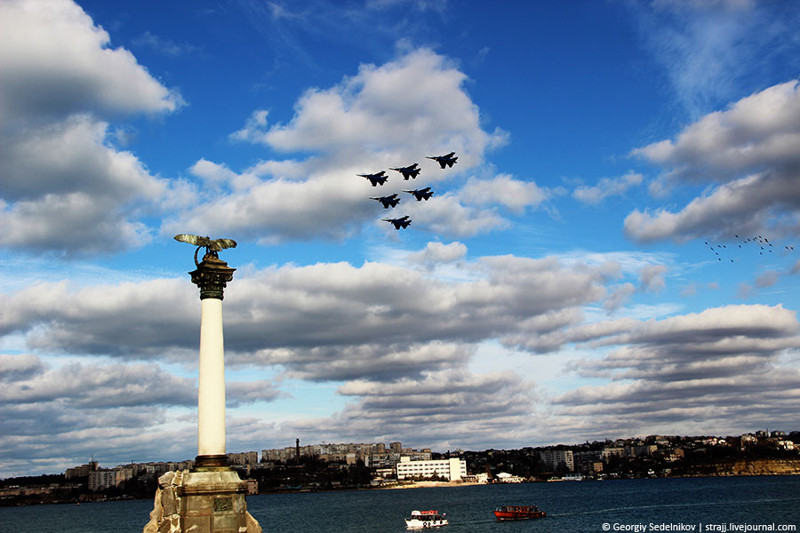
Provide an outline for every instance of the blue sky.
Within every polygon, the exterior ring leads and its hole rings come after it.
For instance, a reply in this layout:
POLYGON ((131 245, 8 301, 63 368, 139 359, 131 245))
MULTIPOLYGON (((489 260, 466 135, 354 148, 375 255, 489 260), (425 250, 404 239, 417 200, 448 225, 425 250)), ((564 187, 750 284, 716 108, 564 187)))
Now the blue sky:
POLYGON ((391 442, 438 450, 510 448, 662 433, 735 434, 762 428, 794 430, 800 405, 800 331, 797 290, 800 268, 800 8, 792 3, 739 0, 459 3, 443 0, 170 2, 3 0, 0 4, 0 280, 4 305, 0 314, 0 448, 4 457, 0 477, 62 471, 93 456, 104 466, 196 456, 196 382, 200 303, 191 281, 192 250, 171 236, 192 233, 236 239, 240 246, 221 255, 237 272, 224 300, 228 397, 228 452, 321 442, 391 442), (368 197, 397 192, 403 201, 389 212, 368 197), (415 163, 423 172, 408 183, 388 168, 415 163), (387 170, 389 182, 377 189, 356 174, 387 170), (460 159, 444 170, 426 157, 454 151, 460 159), (429 185, 435 195, 419 203, 402 190, 429 185), (397 232, 381 218, 410 215, 411 227, 397 232))

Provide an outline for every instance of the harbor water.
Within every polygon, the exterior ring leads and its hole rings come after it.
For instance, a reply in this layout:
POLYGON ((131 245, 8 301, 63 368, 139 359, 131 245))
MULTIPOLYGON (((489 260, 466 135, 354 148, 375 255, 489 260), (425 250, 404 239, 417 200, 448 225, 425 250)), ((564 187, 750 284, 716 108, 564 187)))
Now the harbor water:
MULTIPOLYGON (((405 531, 404 518, 413 510, 435 509, 447 514, 450 523, 442 532, 565 532, 738 531, 797 531, 800 526, 800 476, 652 479, 543 483, 387 490, 373 490, 255 495, 247 497, 248 509, 266 532, 295 533, 361 533, 405 531), (499 505, 536 505, 547 512, 547 518, 518 522, 497 522, 491 512, 499 505)), ((141 533, 152 509, 152 501, 137 500, 81 504, 47 505, 0 508, 0 532, 70 533, 141 533)))

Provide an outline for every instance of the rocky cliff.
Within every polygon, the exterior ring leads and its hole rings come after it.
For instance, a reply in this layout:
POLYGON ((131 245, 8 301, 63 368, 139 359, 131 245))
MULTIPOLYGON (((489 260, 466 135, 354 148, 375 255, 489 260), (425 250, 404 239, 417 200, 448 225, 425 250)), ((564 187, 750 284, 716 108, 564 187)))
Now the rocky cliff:
POLYGON ((671 476, 735 476, 758 475, 791 475, 800 474, 800 459, 739 459, 723 460, 705 463, 697 463, 678 466, 672 470, 671 476))

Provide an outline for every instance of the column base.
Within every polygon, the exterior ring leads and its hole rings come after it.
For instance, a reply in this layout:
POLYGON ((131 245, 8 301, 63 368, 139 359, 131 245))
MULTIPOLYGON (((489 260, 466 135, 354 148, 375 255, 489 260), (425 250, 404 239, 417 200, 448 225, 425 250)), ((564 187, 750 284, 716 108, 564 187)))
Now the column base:
POLYGON ((227 456, 223 454, 221 455, 198 455, 195 459, 193 471, 210 468, 214 469, 219 468, 225 468, 229 467, 229 462, 227 456))

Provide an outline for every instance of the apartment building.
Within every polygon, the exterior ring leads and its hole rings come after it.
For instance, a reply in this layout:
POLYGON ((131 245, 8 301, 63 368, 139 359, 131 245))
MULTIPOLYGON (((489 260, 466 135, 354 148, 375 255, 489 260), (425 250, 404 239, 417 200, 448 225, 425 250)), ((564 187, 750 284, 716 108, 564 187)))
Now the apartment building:
POLYGON ((400 459, 396 466, 396 476, 398 480, 414 478, 428 478, 436 476, 452 481, 460 480, 467 476, 466 460, 455 458, 440 460, 416 461, 412 461, 410 457, 405 456, 400 459))
POLYGON ((574 472, 574 459, 572 450, 562 449, 545 449, 539 452, 540 461, 544 464, 547 470, 553 472, 562 464, 564 464, 569 472, 574 472))
POLYGON ((91 491, 96 491, 115 486, 119 486, 125 481, 133 478, 133 470, 129 468, 120 468, 122 469, 104 470, 97 470, 89 473, 88 482, 88 489, 91 491))

